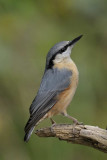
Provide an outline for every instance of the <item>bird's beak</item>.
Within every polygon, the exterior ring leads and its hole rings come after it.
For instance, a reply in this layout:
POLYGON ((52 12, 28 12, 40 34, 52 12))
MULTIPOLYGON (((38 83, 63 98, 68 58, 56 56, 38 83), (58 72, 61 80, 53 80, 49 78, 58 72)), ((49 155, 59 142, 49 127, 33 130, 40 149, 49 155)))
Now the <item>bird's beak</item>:
POLYGON ((72 45, 73 47, 75 43, 79 40, 80 40, 83 35, 80 35, 80 36, 76 38, 71 41, 70 41, 68 45, 72 47, 72 45))

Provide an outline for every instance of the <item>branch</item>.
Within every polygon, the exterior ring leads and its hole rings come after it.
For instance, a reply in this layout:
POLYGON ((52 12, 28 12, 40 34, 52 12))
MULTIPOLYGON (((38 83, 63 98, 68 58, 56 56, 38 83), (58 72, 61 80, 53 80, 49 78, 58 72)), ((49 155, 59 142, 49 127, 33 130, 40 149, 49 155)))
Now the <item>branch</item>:
POLYGON ((73 125, 63 124, 56 124, 49 127, 37 130, 35 134, 39 136, 40 137, 55 137, 65 141, 77 144, 80 144, 92 147, 97 149, 103 152, 107 153, 107 130, 102 129, 98 127, 86 125, 76 125, 74 129, 73 125))

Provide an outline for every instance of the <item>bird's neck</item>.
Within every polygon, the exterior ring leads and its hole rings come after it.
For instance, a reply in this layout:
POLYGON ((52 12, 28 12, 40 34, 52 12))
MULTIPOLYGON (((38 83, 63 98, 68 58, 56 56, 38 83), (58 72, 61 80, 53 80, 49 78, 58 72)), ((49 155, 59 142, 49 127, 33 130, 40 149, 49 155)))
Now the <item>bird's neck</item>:
POLYGON ((59 61, 54 60, 54 68, 59 68, 59 69, 63 68, 67 68, 70 67, 71 69, 71 66, 76 66, 72 59, 70 58, 72 57, 65 57, 63 60, 59 61))
POLYGON ((65 60, 58 63, 54 64, 54 68, 61 69, 65 68, 72 71, 73 72, 78 76, 79 74, 78 70, 76 65, 70 57, 69 59, 65 59, 65 60))

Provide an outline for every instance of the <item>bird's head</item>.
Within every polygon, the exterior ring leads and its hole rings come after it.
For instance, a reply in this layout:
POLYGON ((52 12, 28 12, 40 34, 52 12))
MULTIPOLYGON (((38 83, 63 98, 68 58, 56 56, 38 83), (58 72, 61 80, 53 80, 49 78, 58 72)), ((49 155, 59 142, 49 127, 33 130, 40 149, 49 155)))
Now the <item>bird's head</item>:
POLYGON ((70 59, 71 52, 74 45, 82 36, 81 34, 80 36, 76 38, 71 41, 63 41, 56 44, 51 48, 47 55, 46 62, 46 69, 52 68, 55 63, 59 63, 66 59, 70 59))

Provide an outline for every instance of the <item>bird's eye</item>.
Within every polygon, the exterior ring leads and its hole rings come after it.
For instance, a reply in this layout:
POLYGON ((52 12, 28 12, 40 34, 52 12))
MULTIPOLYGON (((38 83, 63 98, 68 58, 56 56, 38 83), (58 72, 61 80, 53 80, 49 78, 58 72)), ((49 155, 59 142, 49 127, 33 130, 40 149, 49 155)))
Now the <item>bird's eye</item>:
POLYGON ((67 48, 66 46, 64 47, 60 50, 60 53, 64 52, 67 48))

